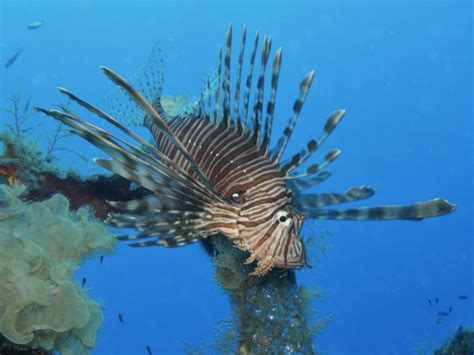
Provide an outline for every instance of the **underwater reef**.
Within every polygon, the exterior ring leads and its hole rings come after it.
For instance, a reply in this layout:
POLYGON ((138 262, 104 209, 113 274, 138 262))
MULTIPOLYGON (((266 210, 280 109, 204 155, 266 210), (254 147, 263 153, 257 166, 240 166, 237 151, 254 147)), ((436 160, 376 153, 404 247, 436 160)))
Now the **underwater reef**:
POLYGON ((19 199, 26 188, 17 184, 11 187, 0 185, 0 335, 0 350, 20 353, 26 346, 31 353, 41 354, 43 350, 57 350, 64 354, 87 354, 94 346, 97 332, 104 320, 99 304, 90 299, 86 292, 74 280, 74 273, 83 261, 100 253, 110 253, 113 249, 115 241, 107 231, 103 225, 91 219, 89 208, 80 208, 76 213, 70 213, 68 200, 64 196, 56 195, 42 202, 25 203, 19 199), (15 348, 11 343, 25 346, 15 348))
POLYGON ((265 353, 270 354, 290 353, 313 354, 318 353, 313 342, 315 336, 323 330, 331 318, 327 316, 316 320, 311 308, 311 302, 321 296, 321 291, 298 287, 295 273, 292 269, 283 273, 279 270, 274 270, 262 277, 249 277, 252 268, 244 263, 248 254, 234 247, 230 241, 224 238, 212 238, 206 245, 209 253, 213 253, 212 261, 215 267, 215 277, 220 286, 224 289, 230 299, 235 316, 220 328, 217 342, 212 346, 220 353, 257 354, 265 353))
POLYGON ((470 329, 464 329, 461 325, 457 330, 455 334, 449 339, 439 348, 434 351, 434 355, 470 355, 474 354, 474 330, 470 329))

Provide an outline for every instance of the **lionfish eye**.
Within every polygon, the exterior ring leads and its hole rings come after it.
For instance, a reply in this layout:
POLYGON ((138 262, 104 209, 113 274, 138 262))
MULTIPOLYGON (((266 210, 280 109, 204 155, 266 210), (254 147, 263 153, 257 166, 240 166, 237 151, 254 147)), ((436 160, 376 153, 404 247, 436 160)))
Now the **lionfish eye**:
POLYGON ((285 211, 278 211, 276 217, 278 222, 286 224, 290 221, 288 213, 285 211))
POLYGON ((241 203, 242 201, 242 194, 237 192, 234 192, 231 196, 231 201, 235 203, 241 203))

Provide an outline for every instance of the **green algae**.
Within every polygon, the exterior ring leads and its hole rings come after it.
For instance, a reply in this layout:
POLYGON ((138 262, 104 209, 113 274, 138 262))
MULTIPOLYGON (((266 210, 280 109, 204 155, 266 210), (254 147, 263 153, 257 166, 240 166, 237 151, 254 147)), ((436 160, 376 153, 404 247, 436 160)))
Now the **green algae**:
POLYGON ((63 354, 87 354, 94 347, 96 334, 102 323, 103 317, 99 304, 91 300, 87 294, 73 281, 74 272, 84 260, 98 254, 111 252, 115 241, 107 232, 103 225, 90 219, 87 209, 79 209, 74 215, 69 212, 67 199, 59 194, 46 201, 27 204, 18 199, 25 188, 16 185, 12 188, 0 185, 0 265, 0 333, 12 343, 50 350, 58 350, 63 354))

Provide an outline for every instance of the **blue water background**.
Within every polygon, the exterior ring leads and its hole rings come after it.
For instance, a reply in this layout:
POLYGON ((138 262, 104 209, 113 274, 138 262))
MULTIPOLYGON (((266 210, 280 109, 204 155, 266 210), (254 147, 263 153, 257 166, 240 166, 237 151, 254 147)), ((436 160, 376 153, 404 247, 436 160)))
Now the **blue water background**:
MULTIPOLYGON (((334 315, 324 333, 315 339, 317 346, 331 354, 410 354, 418 342, 440 343, 462 325, 474 325, 473 250, 473 177, 472 2, 453 1, 237 2, 185 2, 1 1, 0 48, 2 64, 19 48, 25 48, 15 64, 7 70, 0 68, 2 107, 12 91, 20 91, 25 99, 31 96, 33 105, 49 107, 62 100, 55 88, 62 85, 98 104, 112 87, 99 71, 99 65, 106 65, 129 77, 144 61, 155 40, 160 40, 166 66, 164 93, 198 95, 203 75, 217 63, 218 48, 223 45, 228 22, 234 25, 234 63, 241 26, 246 23, 249 30, 273 35, 273 48, 283 47, 283 60, 276 112, 275 139, 288 120, 301 78, 311 69, 316 69, 316 79, 286 153, 296 152, 311 138, 319 136, 327 115, 335 109, 347 108, 347 116, 320 151, 319 157, 338 146, 344 154, 330 167, 333 177, 314 191, 344 192, 349 187, 366 184, 373 186, 377 195, 360 205, 405 204, 441 196, 458 205, 455 214, 417 222, 312 222, 311 230, 330 231, 329 252, 316 269, 297 271, 299 285, 323 288, 326 298, 313 304, 319 315, 334 315), (453 306, 453 313, 436 326, 437 312, 453 306), (25 25, 38 19, 46 22, 42 28, 29 32, 25 25), (439 305, 430 306, 427 299, 439 298, 439 305), (471 296, 465 302, 456 298, 461 293, 471 296)), ((198 346, 213 339, 216 322, 232 315, 227 297, 214 281, 212 265, 199 244, 179 249, 152 248, 136 250, 123 245, 101 265, 93 259, 77 272, 78 280, 86 276, 91 297, 103 303, 105 317, 94 354, 142 354, 148 344, 156 354, 183 353, 183 341, 198 346), (123 314, 125 324, 118 322, 117 313, 123 314)), ((90 157, 104 155, 76 138, 69 145, 90 157)), ((44 121, 40 129, 43 136, 51 130, 51 123, 39 114, 35 119, 44 121)))

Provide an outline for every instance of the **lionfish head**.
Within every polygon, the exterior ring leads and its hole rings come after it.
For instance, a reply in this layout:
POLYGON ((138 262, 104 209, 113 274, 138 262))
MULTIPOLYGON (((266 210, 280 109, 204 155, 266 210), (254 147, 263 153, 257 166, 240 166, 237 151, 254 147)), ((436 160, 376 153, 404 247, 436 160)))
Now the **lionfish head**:
POLYGON ((302 267, 306 262, 306 253, 303 241, 300 234, 304 218, 293 206, 291 197, 292 192, 286 185, 282 177, 270 171, 266 175, 266 179, 258 181, 254 176, 249 179, 257 182, 246 190, 239 188, 231 190, 225 200, 227 204, 227 211, 232 211, 235 219, 235 227, 230 234, 224 228, 221 232, 234 242, 239 248, 250 253, 249 262, 256 260, 262 265, 254 274, 259 274, 273 267, 288 269, 302 267))

